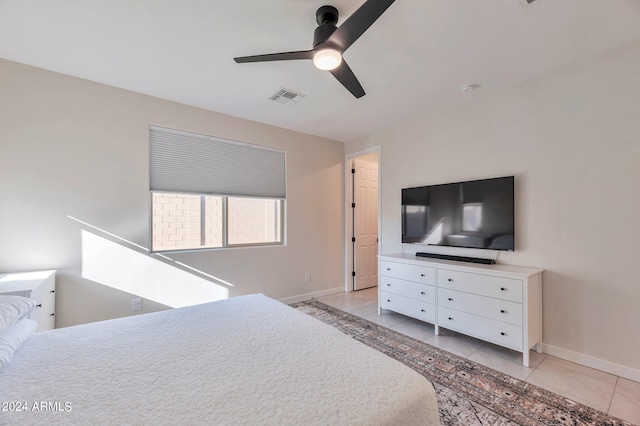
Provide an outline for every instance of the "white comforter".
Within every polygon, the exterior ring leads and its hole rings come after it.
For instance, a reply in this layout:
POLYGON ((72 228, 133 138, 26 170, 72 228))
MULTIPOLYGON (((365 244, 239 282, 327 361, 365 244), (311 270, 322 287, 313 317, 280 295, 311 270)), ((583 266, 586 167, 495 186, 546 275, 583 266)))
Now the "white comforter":
POLYGON ((300 425, 439 424, 434 389, 426 379, 402 364, 356 341, 333 328, 287 306, 261 295, 252 295, 191 307, 61 329, 34 334, 16 354, 12 362, 0 371, 0 410, 0 424, 149 424, 266 425, 285 424, 300 425))

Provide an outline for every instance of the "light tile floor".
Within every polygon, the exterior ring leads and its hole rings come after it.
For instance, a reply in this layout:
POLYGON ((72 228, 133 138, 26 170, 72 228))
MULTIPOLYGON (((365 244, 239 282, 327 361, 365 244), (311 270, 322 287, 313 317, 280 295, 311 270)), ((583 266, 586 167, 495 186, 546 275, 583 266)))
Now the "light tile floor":
POLYGON ((377 287, 354 292, 333 294, 317 299, 322 302, 427 343, 528 382, 640 426, 640 383, 633 381, 544 354, 531 351, 529 368, 522 367, 522 354, 454 332, 442 329, 440 335, 436 336, 432 325, 389 311, 383 311, 383 315, 378 315, 377 300, 377 287))

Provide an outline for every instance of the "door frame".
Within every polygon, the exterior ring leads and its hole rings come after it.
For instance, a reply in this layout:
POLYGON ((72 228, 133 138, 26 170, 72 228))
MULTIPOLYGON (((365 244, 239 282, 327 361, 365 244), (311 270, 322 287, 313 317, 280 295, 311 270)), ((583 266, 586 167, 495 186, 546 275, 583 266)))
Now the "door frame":
POLYGON ((381 240, 380 230, 381 232, 381 166, 382 162, 381 147, 377 146, 345 155, 344 204, 344 217, 345 221, 344 226, 345 234, 344 242, 345 246, 344 271, 344 284, 345 292, 349 292, 353 291, 351 272, 352 259, 353 259, 351 235, 352 235, 351 204, 352 188, 351 167, 350 162, 358 157, 377 152, 378 156, 378 213, 377 217, 378 237, 378 255, 380 255, 381 240))

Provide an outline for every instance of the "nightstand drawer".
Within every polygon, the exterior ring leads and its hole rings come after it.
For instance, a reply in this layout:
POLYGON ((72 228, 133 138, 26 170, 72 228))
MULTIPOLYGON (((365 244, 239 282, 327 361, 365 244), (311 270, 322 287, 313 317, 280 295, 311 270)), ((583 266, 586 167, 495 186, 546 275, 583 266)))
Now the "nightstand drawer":
POLYGON ((30 297, 38 302, 38 305, 30 317, 38 323, 37 331, 42 331, 55 328, 55 281, 52 276, 44 281, 33 290, 30 297))

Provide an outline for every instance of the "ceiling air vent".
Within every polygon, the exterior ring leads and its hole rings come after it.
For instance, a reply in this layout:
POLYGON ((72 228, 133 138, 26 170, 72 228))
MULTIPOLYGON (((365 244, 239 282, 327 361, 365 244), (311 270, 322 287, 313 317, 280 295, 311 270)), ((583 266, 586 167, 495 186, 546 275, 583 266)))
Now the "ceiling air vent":
POLYGON ((290 90, 288 89, 282 88, 269 98, 274 101, 284 105, 291 106, 303 100, 306 96, 302 94, 290 90))

